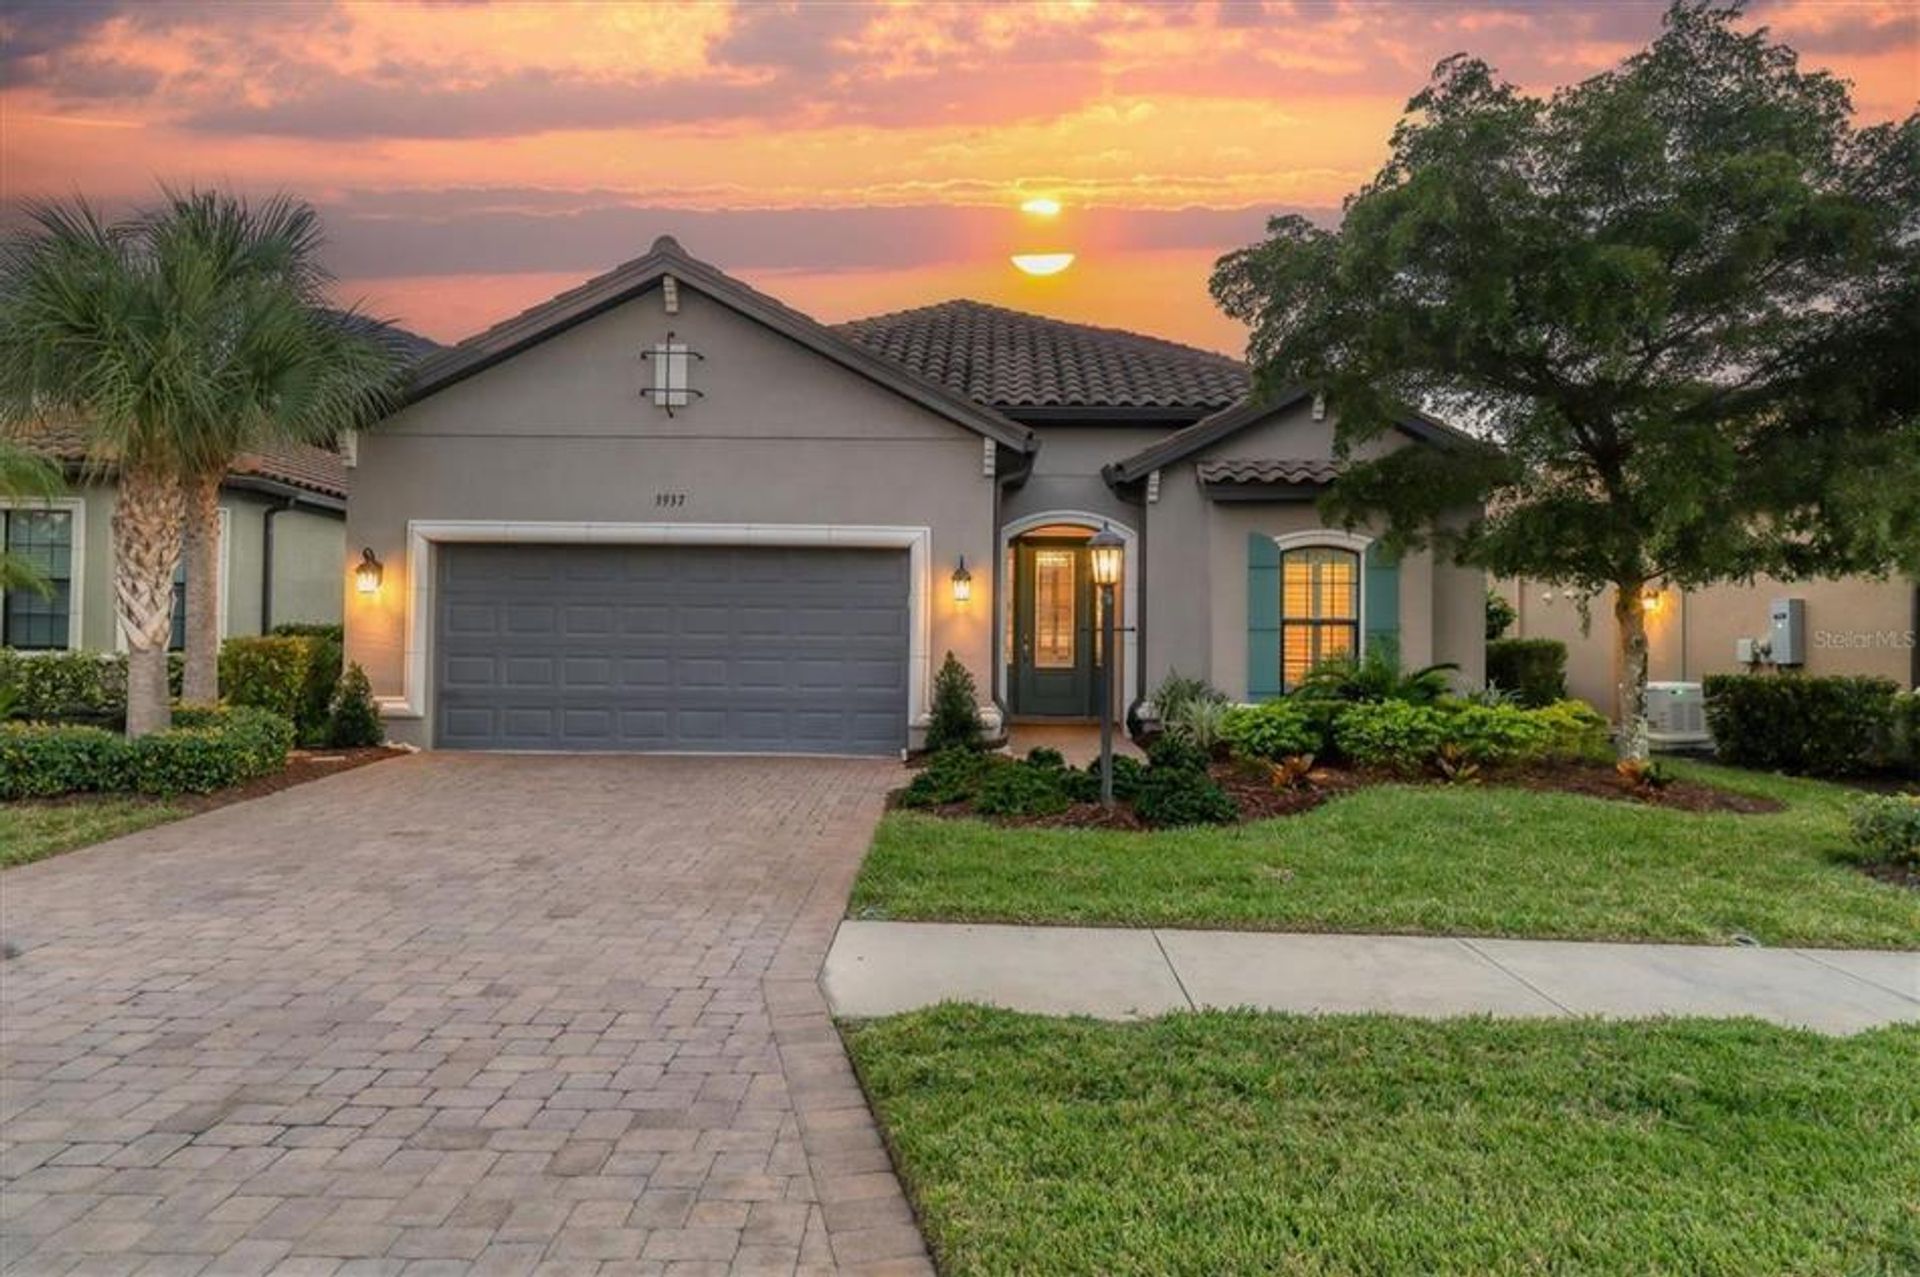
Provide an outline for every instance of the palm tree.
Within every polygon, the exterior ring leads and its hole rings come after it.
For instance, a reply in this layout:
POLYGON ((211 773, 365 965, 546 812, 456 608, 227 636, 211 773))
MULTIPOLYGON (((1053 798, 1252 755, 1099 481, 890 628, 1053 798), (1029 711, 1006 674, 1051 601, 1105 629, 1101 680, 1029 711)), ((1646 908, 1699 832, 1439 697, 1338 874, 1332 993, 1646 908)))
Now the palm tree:
MULTIPOLYGON (((0 438, 0 498, 49 498, 59 493, 63 487, 58 467, 8 439, 0 438)), ((48 581, 32 562, 21 556, 7 552, 4 545, 0 545, 0 592, 12 590, 31 590, 45 595, 50 589, 48 581)))
MULTIPOLYGON (((391 357, 364 329, 320 308, 318 268, 289 268, 318 247, 309 209, 278 198, 256 211, 234 197, 168 193, 160 209, 110 224, 83 200, 29 206, 26 230, 0 247, 0 418, 27 423, 58 413, 85 421, 92 445, 89 465, 117 470, 118 496, 111 524, 116 605, 128 648, 128 736, 139 736, 169 724, 166 654, 171 625, 172 579, 180 556, 188 493, 223 475, 238 451, 269 438, 313 432, 319 416, 331 414, 332 429, 346 428, 377 407, 394 380, 391 357), (236 226, 298 232, 294 243, 268 247, 269 235, 240 234, 236 226)), ((217 561, 198 573, 207 597, 218 597, 217 561)))

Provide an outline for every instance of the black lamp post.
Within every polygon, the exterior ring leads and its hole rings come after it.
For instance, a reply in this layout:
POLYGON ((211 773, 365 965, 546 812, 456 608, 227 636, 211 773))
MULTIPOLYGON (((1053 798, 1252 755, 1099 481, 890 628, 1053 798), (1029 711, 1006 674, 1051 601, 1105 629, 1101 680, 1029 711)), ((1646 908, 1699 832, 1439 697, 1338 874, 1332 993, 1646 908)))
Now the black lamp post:
POLYGON ((1102 618, 1100 700, 1102 804, 1110 810, 1114 805, 1113 780, 1113 669, 1115 662, 1116 619, 1114 606, 1115 588, 1120 579, 1124 558, 1125 540, 1105 526, 1088 541, 1092 579, 1100 591, 1102 618))

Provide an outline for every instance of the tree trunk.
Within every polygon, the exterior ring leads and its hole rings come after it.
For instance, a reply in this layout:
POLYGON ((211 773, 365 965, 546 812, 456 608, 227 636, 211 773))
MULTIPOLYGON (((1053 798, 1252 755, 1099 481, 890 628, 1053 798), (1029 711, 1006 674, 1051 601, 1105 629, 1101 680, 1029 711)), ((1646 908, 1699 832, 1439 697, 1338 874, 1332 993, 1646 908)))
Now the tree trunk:
POLYGON ((1620 725, 1618 753, 1622 760, 1647 761, 1650 756, 1649 727, 1646 711, 1648 668, 1648 646, 1645 611, 1642 598, 1645 582, 1616 582, 1615 612, 1619 682, 1615 692, 1620 725))
POLYGON ((209 703, 218 700, 219 611, 218 602, 226 583, 222 580, 219 550, 219 473, 185 479, 181 486, 184 504, 185 622, 185 651, 182 690, 182 701, 209 703))
POLYGON ((122 466, 119 478, 118 497, 111 523, 114 558, 114 582, 118 619, 128 647, 127 736, 132 739, 170 726, 166 662, 171 625, 172 583, 181 543, 182 501, 179 484, 164 472, 148 466, 122 466))

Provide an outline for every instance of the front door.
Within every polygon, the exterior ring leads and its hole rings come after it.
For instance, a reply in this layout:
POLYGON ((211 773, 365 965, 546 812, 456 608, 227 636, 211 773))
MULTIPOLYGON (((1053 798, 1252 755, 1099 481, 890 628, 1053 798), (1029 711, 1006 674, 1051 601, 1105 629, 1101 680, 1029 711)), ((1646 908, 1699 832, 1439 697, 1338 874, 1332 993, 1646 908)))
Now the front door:
POLYGON ((1096 712, 1092 587, 1088 552, 1083 541, 1031 539, 1016 542, 1016 562, 1012 713, 1025 716, 1089 717, 1096 712))

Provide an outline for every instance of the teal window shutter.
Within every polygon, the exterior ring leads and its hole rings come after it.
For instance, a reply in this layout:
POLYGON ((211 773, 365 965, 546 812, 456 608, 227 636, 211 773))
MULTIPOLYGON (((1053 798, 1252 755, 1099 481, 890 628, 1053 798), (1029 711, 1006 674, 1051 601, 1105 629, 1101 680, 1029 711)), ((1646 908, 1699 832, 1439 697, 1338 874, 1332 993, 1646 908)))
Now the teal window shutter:
POLYGON ((1377 543, 1369 546, 1365 553, 1363 585, 1365 640, 1369 647, 1379 643, 1389 644, 1398 653, 1400 630, 1400 613, 1399 564, 1398 556, 1390 553, 1377 543))
POLYGON ((1280 578, 1281 556, 1278 546, 1271 537, 1255 533, 1248 537, 1247 645, 1248 659, 1247 696, 1252 702, 1270 699, 1281 695, 1280 627, 1280 578))

